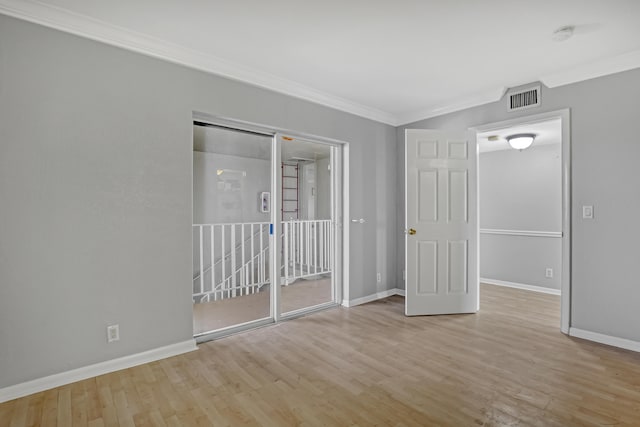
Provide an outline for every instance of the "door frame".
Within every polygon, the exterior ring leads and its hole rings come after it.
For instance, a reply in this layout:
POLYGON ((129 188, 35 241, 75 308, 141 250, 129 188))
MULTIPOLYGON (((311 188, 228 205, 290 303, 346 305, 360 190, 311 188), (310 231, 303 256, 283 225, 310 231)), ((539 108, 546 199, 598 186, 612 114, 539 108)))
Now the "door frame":
MULTIPOLYGON (((196 337, 197 342, 203 342, 246 330, 301 316, 319 310, 334 306, 339 306, 343 298, 349 296, 349 148, 349 143, 339 140, 276 127, 193 111, 190 123, 197 121, 234 130, 245 131, 262 134, 273 138, 271 147, 272 163, 271 198, 272 202, 270 222, 274 224, 273 231, 273 236, 279 236, 282 230, 281 213, 277 202, 281 186, 280 175, 274 172, 280 169, 280 145, 277 140, 278 137, 284 135, 335 147, 341 152, 337 164, 333 161, 332 166, 342 173, 333 181, 333 185, 342 185, 340 200, 336 200, 333 196, 331 209, 335 219, 335 259, 339 265, 334 265, 334 274, 338 279, 333 300, 329 302, 288 313, 284 317, 278 307, 280 300, 280 286, 271 286, 271 297, 270 318, 253 321, 203 334, 196 337)), ((270 238, 270 243, 274 256, 271 257, 271 280, 272 284, 280 283, 280 254, 277 248, 276 239, 270 238)), ((191 194, 191 215, 193 218, 193 194, 191 194)), ((193 180, 193 170, 191 174, 193 180)))
MULTIPOLYGON (((561 297, 561 317, 560 328, 563 333, 568 334, 571 323, 571 153, 570 108, 547 112, 479 125, 468 129, 476 133, 476 150, 478 146, 477 134, 502 129, 519 125, 535 123, 557 119, 561 119, 562 139, 561 143, 562 161, 562 252, 561 297)), ((479 210, 479 196, 477 208, 479 210)))

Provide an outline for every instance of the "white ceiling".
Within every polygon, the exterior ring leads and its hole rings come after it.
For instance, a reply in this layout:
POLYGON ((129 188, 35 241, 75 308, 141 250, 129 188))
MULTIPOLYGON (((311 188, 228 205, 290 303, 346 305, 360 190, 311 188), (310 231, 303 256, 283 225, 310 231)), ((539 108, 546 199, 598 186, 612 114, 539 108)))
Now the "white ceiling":
POLYGON ((536 136, 534 140, 533 147, 542 145, 561 144, 561 121, 559 118, 541 122, 528 124, 524 124, 511 127, 478 133, 477 137, 479 150, 480 153, 503 150, 508 150, 512 149, 505 138, 511 135, 525 133, 532 133, 536 136), (490 136, 497 136, 497 140, 489 141, 490 136))
POLYGON ((640 66, 640 0, 548 0, 524 1, 502 0, 395 0, 308 1, 298 0, 193 0, 189 1, 169 0, 0 0, 0 12, 271 89, 394 125, 402 124, 499 99, 506 88, 539 80, 551 87, 640 66), (554 30, 565 25, 576 25, 575 35, 564 43, 552 42, 551 35, 554 30))

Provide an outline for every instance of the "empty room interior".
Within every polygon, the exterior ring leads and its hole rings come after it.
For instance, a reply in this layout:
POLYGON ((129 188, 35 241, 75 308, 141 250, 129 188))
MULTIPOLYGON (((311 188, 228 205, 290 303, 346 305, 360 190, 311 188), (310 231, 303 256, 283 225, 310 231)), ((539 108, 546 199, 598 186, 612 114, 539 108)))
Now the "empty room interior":
POLYGON ((478 162, 480 234, 480 281, 484 283, 533 290, 560 296, 563 264, 562 249, 562 128, 560 118, 546 121, 523 124, 496 130, 478 133, 478 162), (508 140, 513 135, 535 135, 530 147, 513 149, 508 140))
POLYGON ((640 3, 632 0, 439 2, 227 2, 31 0, 0 0, 0 426, 383 425, 517 425, 528 426, 640 425, 640 285, 637 272, 640 227, 637 220, 640 144, 636 123, 640 114, 640 3))

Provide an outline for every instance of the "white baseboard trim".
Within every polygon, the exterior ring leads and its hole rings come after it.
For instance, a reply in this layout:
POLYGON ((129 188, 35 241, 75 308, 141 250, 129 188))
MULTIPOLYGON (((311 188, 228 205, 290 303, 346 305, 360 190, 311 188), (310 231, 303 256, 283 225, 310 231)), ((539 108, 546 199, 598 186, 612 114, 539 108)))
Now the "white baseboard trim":
POLYGON ((520 289, 543 293, 555 295, 561 295, 561 290, 557 289, 553 289, 539 286, 518 283, 494 279, 484 278, 480 278, 480 282, 483 283, 500 286, 520 289))
POLYGON ((613 336, 603 334, 580 329, 571 327, 569 330, 569 335, 575 337, 596 342, 603 344, 637 352, 640 352, 640 342, 630 340, 613 336))
POLYGON ((197 349, 196 341, 194 339, 114 359, 29 381, 0 389, 0 403, 4 402, 75 382, 120 370, 166 358, 193 351, 197 349))
POLYGON ((343 300, 342 305, 345 307, 351 307, 367 303, 373 301, 381 299, 394 295, 399 295, 404 296, 406 292, 402 289, 395 288, 379 292, 363 297, 350 300, 343 300))

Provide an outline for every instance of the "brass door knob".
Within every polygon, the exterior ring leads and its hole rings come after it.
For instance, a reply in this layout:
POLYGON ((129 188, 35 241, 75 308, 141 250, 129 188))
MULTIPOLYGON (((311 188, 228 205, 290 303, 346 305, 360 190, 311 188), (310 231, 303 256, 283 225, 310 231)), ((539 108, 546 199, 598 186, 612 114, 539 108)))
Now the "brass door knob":
POLYGON ((414 235, 416 234, 416 230, 412 228, 411 227, 408 231, 409 236, 410 235, 414 235))

